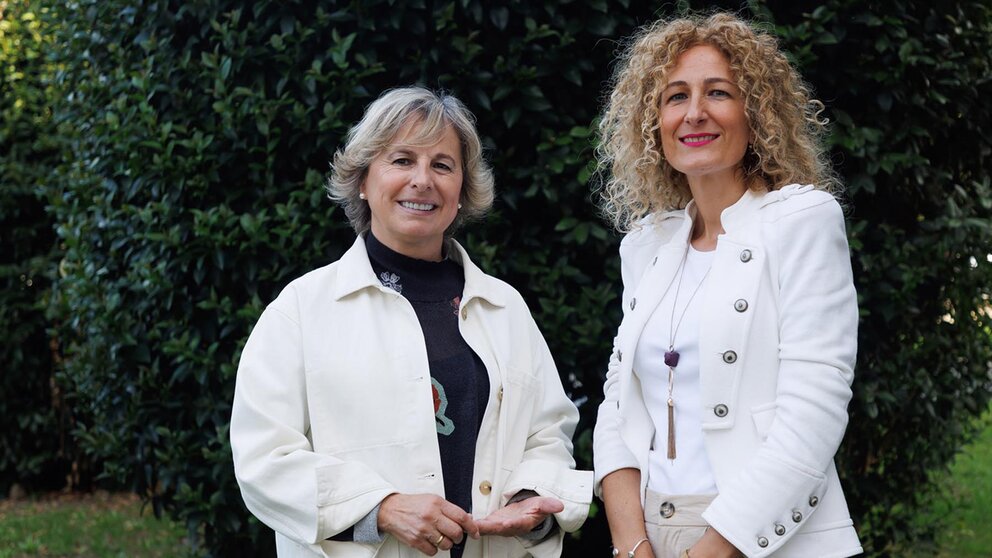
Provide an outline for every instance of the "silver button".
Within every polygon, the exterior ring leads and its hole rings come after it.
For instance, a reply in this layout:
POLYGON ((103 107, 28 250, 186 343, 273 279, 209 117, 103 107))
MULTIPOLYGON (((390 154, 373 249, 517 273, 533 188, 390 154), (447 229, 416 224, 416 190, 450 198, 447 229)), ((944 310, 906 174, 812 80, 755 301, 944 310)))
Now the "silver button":
POLYGON ((632 298, 630 304, 630 309, 633 311, 636 305, 636 298, 632 298))
POLYGON ((467 306, 465 307, 463 307, 461 311, 461 316, 463 320, 466 320, 467 319, 468 311, 467 306))
POLYGON ((775 524, 774 531, 776 535, 781 536, 785 534, 786 530, 783 524, 775 524))
POLYGON ((665 518, 670 518, 674 515, 675 511, 675 506, 670 502, 667 501, 662 503, 660 507, 660 511, 661 515, 665 518))
POLYGON ((728 364, 734 364, 737 360, 737 353, 731 350, 727 350, 722 355, 723 361, 728 364))
POLYGON ((792 514, 792 519, 795 523, 799 523, 802 521, 803 517, 802 513, 798 510, 794 510, 792 514))
POLYGON ((750 250, 746 249, 740 253, 740 260, 745 263, 749 262, 752 258, 752 253, 750 250))
POLYGON ((766 537, 761 536, 763 537, 758 537, 757 542, 758 546, 764 548, 768 546, 769 542, 766 537))
POLYGON ((746 311, 748 308, 748 304, 746 300, 742 299, 739 299, 734 302, 734 308, 736 311, 741 313, 746 311))
POLYGON ((718 417, 726 417, 729 411, 728 408, 725 404, 719 404, 714 407, 714 414, 718 417))
POLYGON ((814 495, 815 496, 810 496, 809 501, 809 505, 812 507, 818 506, 817 505, 819 501, 818 497, 814 495))

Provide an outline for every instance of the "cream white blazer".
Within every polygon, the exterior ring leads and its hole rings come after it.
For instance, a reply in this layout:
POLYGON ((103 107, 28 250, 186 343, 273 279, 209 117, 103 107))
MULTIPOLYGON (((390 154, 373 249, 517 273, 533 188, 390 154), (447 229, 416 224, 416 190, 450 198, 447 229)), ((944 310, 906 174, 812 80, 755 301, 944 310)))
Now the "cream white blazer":
MULTIPOLYGON (((239 364, 230 433, 236 476, 249 511, 275 530, 279 557, 414 557, 422 554, 389 536, 379 545, 325 540, 357 522, 386 496, 395 492, 444 494, 427 355, 421 327, 410 302, 376 280, 361 238, 339 260, 293 281, 263 313, 248 339, 239 364)), ((563 532, 576 530, 586 518, 592 494, 592 472, 574 470, 571 439, 579 412, 565 394, 550 353, 521 296, 511 286, 481 272, 454 241, 448 249, 465 270, 465 285, 459 311, 459 330, 489 372, 490 395, 477 441, 472 500, 474 517, 485 517, 522 489, 561 499, 566 508, 555 516, 560 532, 536 544, 509 537, 487 537, 467 543, 464 557, 555 557, 561 554, 563 532)))
MULTIPOLYGON (((719 494, 702 517, 748 557, 805 558, 847 557, 862 552, 832 460, 846 429, 856 353, 858 313, 842 210, 831 195, 808 186, 792 185, 770 193, 749 192, 720 215, 725 232, 719 237, 709 277, 699 296, 703 302, 699 336, 704 439, 719 494)), ((596 491, 605 475, 627 466, 642 470, 642 504, 647 481, 648 455, 654 432, 637 377, 632 371, 633 356, 646 322, 672 283, 687 243, 695 210, 691 202, 687 209, 651 216, 621 242, 624 316, 615 339, 594 435, 596 491)))

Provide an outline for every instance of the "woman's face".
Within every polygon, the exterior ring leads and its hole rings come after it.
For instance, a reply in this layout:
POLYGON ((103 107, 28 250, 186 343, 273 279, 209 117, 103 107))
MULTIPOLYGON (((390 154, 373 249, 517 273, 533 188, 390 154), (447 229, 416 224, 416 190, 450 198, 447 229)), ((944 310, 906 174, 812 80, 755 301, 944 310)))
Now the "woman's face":
POLYGON ((456 218, 463 177, 460 140, 454 129, 449 126, 437 143, 429 146, 410 145, 411 139, 416 138, 421 122, 414 119, 403 125, 386 148, 370 163, 361 191, 365 195, 371 211, 371 229, 376 238, 391 249, 410 257, 435 261, 440 259, 444 233, 456 218))
POLYGON ((683 52, 668 75, 668 84, 662 91, 660 105, 660 133, 664 156, 671 166, 689 177, 690 184, 700 178, 740 180, 733 175, 740 166, 750 139, 750 132, 746 116, 744 101, 732 74, 728 61, 721 51, 711 45, 697 45, 683 52))

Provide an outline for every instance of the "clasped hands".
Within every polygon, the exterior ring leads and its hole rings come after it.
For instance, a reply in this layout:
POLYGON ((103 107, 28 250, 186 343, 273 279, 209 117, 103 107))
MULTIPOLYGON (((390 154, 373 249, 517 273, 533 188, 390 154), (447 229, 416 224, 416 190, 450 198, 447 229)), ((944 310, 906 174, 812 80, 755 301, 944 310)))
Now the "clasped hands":
POLYGON ((401 542, 432 557, 439 550, 448 550, 456 544, 461 542, 466 534, 474 539, 484 535, 515 536, 529 532, 542 523, 548 515, 562 511, 564 504, 555 498, 536 496, 508 504, 482 519, 476 520, 468 513, 456 505, 434 494, 402 494, 396 493, 386 497, 381 503, 377 519, 379 531, 393 535, 401 542))

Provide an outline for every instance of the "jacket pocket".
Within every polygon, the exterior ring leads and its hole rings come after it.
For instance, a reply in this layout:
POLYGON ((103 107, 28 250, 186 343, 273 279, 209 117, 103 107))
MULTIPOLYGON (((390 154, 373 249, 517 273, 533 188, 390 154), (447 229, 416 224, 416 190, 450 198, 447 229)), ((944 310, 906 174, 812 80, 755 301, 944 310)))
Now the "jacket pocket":
POLYGON ((344 361, 334 366, 307 371, 307 399, 309 407, 310 435, 315 451, 323 453, 336 453, 409 442, 417 430, 412 428, 399 428, 396 426, 414 424, 415 405, 418 395, 422 395, 426 404, 430 405, 430 379, 426 372, 417 376, 405 358, 382 359, 368 358, 368 362, 344 361))

